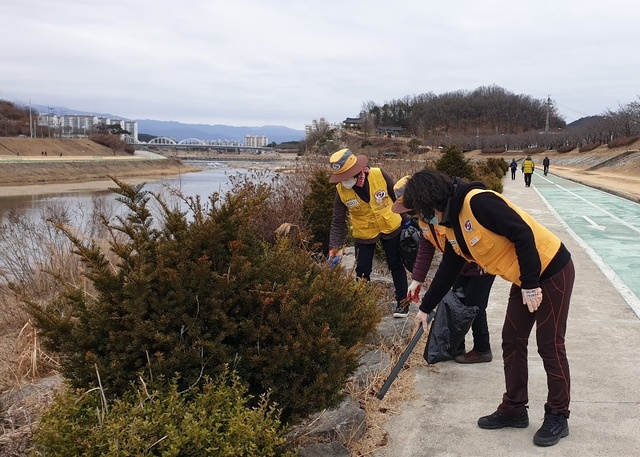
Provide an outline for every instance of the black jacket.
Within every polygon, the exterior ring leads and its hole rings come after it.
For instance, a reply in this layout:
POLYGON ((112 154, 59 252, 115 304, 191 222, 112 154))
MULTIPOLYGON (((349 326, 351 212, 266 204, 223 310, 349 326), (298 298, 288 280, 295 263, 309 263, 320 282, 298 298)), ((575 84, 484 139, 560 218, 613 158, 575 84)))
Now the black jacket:
MULTIPOLYGON (((531 289, 539 287, 540 281, 551 276, 561 269, 570 259, 570 253, 563 244, 545 271, 541 273, 541 265, 532 230, 522 218, 499 197, 491 192, 476 194, 470 201, 471 210, 479 223, 489 230, 508 239, 514 244, 520 267, 522 288, 531 289)), ((449 243, 447 244, 439 267, 431 284, 422 301, 420 308, 423 312, 430 312, 442 299, 451 287, 466 261, 463 257, 457 255, 449 243)), ((469 183, 456 177, 453 187, 453 193, 449 200, 444 212, 441 224, 452 228, 459 246, 465 255, 471 256, 463 236, 459 220, 459 216, 466 194, 473 189, 485 189, 486 187, 480 182, 469 183)))

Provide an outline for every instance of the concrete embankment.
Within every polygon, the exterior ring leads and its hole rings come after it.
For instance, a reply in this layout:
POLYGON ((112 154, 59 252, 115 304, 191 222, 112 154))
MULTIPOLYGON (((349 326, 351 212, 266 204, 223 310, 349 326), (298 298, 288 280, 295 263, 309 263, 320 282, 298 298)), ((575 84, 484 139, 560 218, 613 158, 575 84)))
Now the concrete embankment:
POLYGON ((52 185, 59 187, 64 185, 78 187, 79 183, 91 183, 83 187, 94 189, 107 187, 113 184, 111 177, 126 181, 157 180, 200 169, 188 166, 176 159, 168 159, 163 156, 142 151, 136 151, 133 155, 122 151, 113 151, 109 148, 86 139, 62 139, 0 138, 0 195, 18 195, 22 193, 46 193, 52 185))
POLYGON ((87 160, 39 161, 5 162, 0 160, 0 186, 24 186, 64 182, 69 183, 86 181, 105 180, 112 176, 119 179, 150 176, 161 178, 165 176, 171 176, 195 170, 195 168, 186 166, 179 161, 171 159, 157 160, 140 159, 122 160, 115 160, 104 159, 100 160, 87 160))

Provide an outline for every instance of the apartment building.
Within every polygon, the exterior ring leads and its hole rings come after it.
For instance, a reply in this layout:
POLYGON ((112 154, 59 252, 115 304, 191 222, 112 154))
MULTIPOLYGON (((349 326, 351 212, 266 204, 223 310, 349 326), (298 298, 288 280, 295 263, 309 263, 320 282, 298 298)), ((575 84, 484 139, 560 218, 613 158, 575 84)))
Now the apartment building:
POLYGON ((58 115, 51 113, 42 113, 38 115, 37 124, 40 127, 48 127, 51 136, 71 138, 84 137, 88 136, 94 132, 95 128, 99 125, 112 125, 117 124, 123 129, 129 132, 132 139, 136 142, 138 141, 138 123, 134 121, 116 119, 112 119, 90 115, 82 115, 72 114, 58 115))
POLYGON ((253 135, 247 134, 244 139, 244 146, 249 147, 266 147, 268 144, 268 140, 266 136, 262 135, 261 136, 257 135, 253 135))

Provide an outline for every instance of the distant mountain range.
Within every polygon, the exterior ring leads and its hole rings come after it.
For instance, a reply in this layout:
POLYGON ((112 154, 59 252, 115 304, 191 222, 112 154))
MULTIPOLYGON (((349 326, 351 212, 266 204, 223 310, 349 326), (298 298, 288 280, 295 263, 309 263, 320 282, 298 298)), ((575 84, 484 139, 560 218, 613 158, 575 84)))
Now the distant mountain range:
POLYGON ((136 121, 138 125, 138 133, 172 138, 179 141, 189 138, 195 138, 203 140, 243 140, 247 134, 267 137, 269 143, 273 142, 280 143, 291 141, 300 141, 304 139, 304 131, 276 125, 252 126, 238 126, 199 124, 188 124, 172 121, 165 121, 142 119, 129 119, 125 117, 106 113, 98 113, 75 110, 64 107, 50 107, 38 105, 32 107, 41 113, 48 113, 50 108, 54 114, 61 114, 92 115, 114 119, 122 119, 136 121))
POLYGON ((246 134, 252 135, 265 136, 269 142, 273 142, 280 143, 290 141, 300 141, 304 139, 304 131, 292 129, 284 126, 271 125, 259 126, 244 126, 238 127, 225 125, 191 124, 187 124, 171 121, 145 120, 137 120, 139 133, 144 133, 156 136, 162 136, 174 138, 178 141, 188 138, 196 138, 204 140, 227 140, 234 139, 243 140, 246 134))

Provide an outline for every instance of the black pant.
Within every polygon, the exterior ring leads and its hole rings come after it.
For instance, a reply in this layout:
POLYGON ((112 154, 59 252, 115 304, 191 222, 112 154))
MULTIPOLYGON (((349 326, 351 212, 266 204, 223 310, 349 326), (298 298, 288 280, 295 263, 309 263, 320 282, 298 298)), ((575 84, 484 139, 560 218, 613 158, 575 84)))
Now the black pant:
MULTIPOLYGON (((402 259, 399 248, 400 232, 396 236, 390 239, 381 239, 380 241, 384 249, 387 265, 391 273, 395 289, 395 298, 398 304, 402 301, 406 299, 408 289, 407 274, 402 259)), ((367 244, 355 242, 356 268, 356 277, 369 281, 372 270, 376 243, 367 244)))
POLYGON ((524 173, 525 186, 528 187, 531 185, 532 175, 532 173, 524 173))
MULTIPOLYGON (((485 274, 478 276, 468 276, 458 275, 453 287, 454 291, 461 287, 465 295, 464 302, 466 306, 478 306, 478 312, 472 324, 473 345, 473 349, 479 352, 484 353, 491 352, 490 340, 486 310, 490 293, 495 277, 494 275, 485 274)), ((464 339, 458 350, 464 351, 464 339)))
POLYGON ((516 178, 516 171, 517 171, 516 169, 512 169, 511 172, 511 176, 512 180, 515 180, 516 178))

